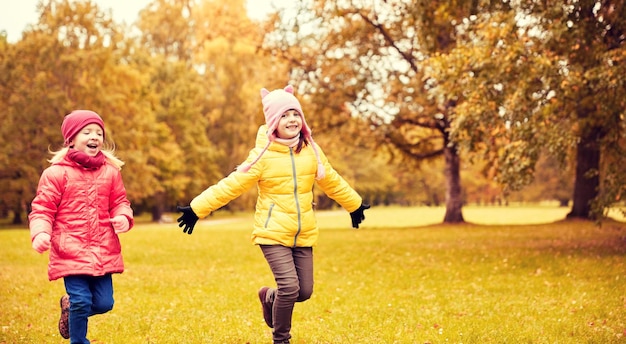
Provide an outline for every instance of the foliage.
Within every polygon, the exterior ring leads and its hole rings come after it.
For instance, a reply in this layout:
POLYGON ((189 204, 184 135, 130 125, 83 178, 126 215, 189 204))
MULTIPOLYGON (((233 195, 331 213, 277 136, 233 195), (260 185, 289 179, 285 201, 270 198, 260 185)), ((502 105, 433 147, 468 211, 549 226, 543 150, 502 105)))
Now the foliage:
MULTIPOLYGON (((293 343, 501 343, 505 342, 560 343, 621 343, 626 329, 623 288, 626 228, 620 223, 605 223, 601 228, 588 221, 567 221, 549 224, 520 225, 525 220, 553 216, 553 208, 535 209, 513 219, 513 214, 522 209, 494 208, 476 215, 481 219, 509 219, 506 225, 440 225, 420 227, 425 223, 439 223, 443 208, 434 217, 431 208, 372 208, 361 230, 349 230, 349 215, 344 211, 318 213, 322 229, 320 243, 315 249, 316 288, 312 299, 297 305, 294 312, 293 343), (405 221, 405 226, 384 226, 390 219, 405 221)), ((89 336, 93 342, 114 343, 156 343, 175 342, 268 343, 272 333, 264 323, 256 292, 261 285, 273 285, 271 274, 259 250, 249 240, 251 212, 236 217, 226 216, 200 222, 193 236, 184 235, 175 224, 141 224, 122 236, 126 269, 123 274, 114 276, 116 307, 109 313, 90 318, 89 336)), ((0 290, 5 306, 0 311, 3 326, 0 343, 63 343, 56 328, 59 314, 58 300, 63 291, 62 281, 48 282, 46 276, 47 254, 40 255, 31 250, 27 233, 22 230, 2 230, 0 238, 6 247, 1 256, 0 290)))
POLYGON ((39 174, 48 165, 45 160, 50 157, 45 149, 58 150, 63 140, 58 129, 65 114, 76 108, 90 108, 103 115, 107 124, 107 142, 114 144, 116 135, 122 128, 124 123, 148 133, 156 123, 150 120, 150 112, 145 112, 142 92, 133 92, 141 83, 140 75, 123 63, 118 46, 124 46, 123 38, 120 34, 116 25, 92 3, 71 3, 67 1, 58 1, 41 7, 40 22, 24 34, 24 38, 14 45, 8 45, 2 56, 3 81, 2 86, 2 138, 10 143, 3 147, 2 182, 7 187, 2 189, 11 197, 6 200, 16 214, 16 222, 20 221, 19 216, 34 196, 39 174), (143 113, 145 117, 129 117, 129 113, 143 113), (146 120, 146 126, 134 124, 141 119, 146 120))
MULTIPOLYGON (((256 39, 260 34, 245 15, 243 2, 206 1, 201 4, 187 1, 155 1, 143 11, 137 27, 144 30, 137 40, 90 1, 75 2, 56 0, 39 6, 41 15, 38 23, 25 32, 23 39, 15 44, 2 43, 0 53, 1 81, 0 112, 3 149, 0 155, 0 183, 3 193, 0 209, 3 217, 13 213, 16 224, 21 222, 35 191, 40 173, 48 165, 46 148, 57 150, 63 142, 58 129, 65 114, 76 108, 88 108, 102 114, 107 128, 107 143, 115 146, 118 156, 127 163, 123 171, 128 195, 136 212, 152 211, 154 220, 159 220, 163 211, 185 202, 228 173, 243 160, 252 146, 258 125, 262 122, 259 111, 261 81, 272 80, 268 75, 281 67, 267 68, 267 73, 254 73, 269 64, 255 53, 256 39)), ((255 198, 249 196, 241 202, 249 207, 255 198)))
POLYGON ((314 2, 301 1, 296 16, 286 13, 275 22, 275 31, 268 35, 269 47, 294 65, 294 78, 304 80, 311 88, 309 93, 330 95, 349 105, 351 114, 370 119, 370 125, 376 129, 372 136, 382 145, 391 145, 390 152, 399 152, 413 160, 426 160, 445 155, 445 171, 448 201, 459 197, 459 154, 467 156, 470 162, 484 160, 489 163, 485 171, 503 185, 505 193, 522 189, 534 180, 537 163, 542 154, 551 154, 563 164, 575 161, 575 177, 572 216, 593 217, 620 196, 625 180, 606 163, 624 156, 610 150, 623 135, 624 86, 622 75, 626 7, 622 3, 586 1, 515 2, 461 1, 452 6, 448 2, 388 1, 363 2, 327 0, 314 2), (600 187, 600 179, 609 184, 600 187))
MULTIPOLYGON (((544 55, 555 65, 557 73, 545 74, 555 98, 548 109, 554 118, 576 137, 576 182, 574 188, 574 204, 570 216, 587 217, 598 217, 604 209, 618 199, 624 184, 623 174, 612 168, 610 164, 621 160, 623 156, 618 147, 624 132, 624 94, 626 90, 621 76, 625 70, 624 60, 626 24, 626 8, 622 2, 570 1, 541 3, 521 2, 521 11, 536 21, 545 51, 544 55)), ((558 154, 565 154, 569 148, 561 146, 553 150, 558 154)), ((551 138, 550 130, 558 126, 550 126, 544 135, 551 138)))
MULTIPOLYGON (((154 0, 142 10, 138 21, 130 28, 117 24, 92 1, 55 0, 38 3, 39 19, 17 43, 8 43, 0 32, 0 196, 0 218, 11 216, 16 224, 23 221, 48 156, 47 150, 61 148, 59 128, 63 115, 76 108, 91 108, 104 116, 109 144, 115 145, 118 156, 128 163, 122 170, 129 196, 137 213, 151 210, 154 220, 230 173, 247 155, 263 117, 259 93, 261 87, 272 89, 294 83, 316 142, 320 144, 337 170, 373 204, 446 204, 445 221, 461 221, 463 204, 546 198, 573 201, 572 215, 592 218, 622 200, 626 178, 624 168, 625 48, 626 6, 620 2, 554 0, 546 1, 415 1, 400 0, 370 1, 302 0, 269 22, 252 22, 246 15, 244 0, 154 0)), ((252 208, 257 193, 253 189, 226 207, 233 211, 252 208)), ((318 208, 333 208, 335 203, 316 191, 318 208)))
MULTIPOLYGON (((249 149, 253 147, 258 126, 264 121, 260 111, 260 88, 273 81, 272 73, 280 69, 280 65, 274 66, 256 52, 256 45, 261 36, 260 32, 246 16, 243 1, 205 1, 199 2, 158 0, 142 11, 138 25, 142 31, 142 43, 145 49, 157 55, 156 59, 161 59, 159 71, 154 80, 159 85, 160 105, 160 119, 171 127, 183 151, 185 169, 177 176, 187 184, 174 199, 178 202, 188 202, 194 196, 229 173, 246 158, 249 149)), ((256 194, 252 191, 227 206, 232 209, 251 208, 256 194)))
POLYGON ((549 154, 541 154, 537 162, 534 180, 520 192, 513 192, 509 195, 508 199, 512 201, 523 202, 540 202, 547 199, 552 199, 558 202, 562 206, 567 207, 572 199, 572 194, 574 179, 573 166, 569 166, 558 162, 558 159, 549 154))
POLYGON ((274 21, 274 30, 267 35, 266 48, 292 64, 292 78, 303 84, 312 98, 323 98, 332 102, 333 115, 320 118, 321 122, 343 124, 335 119, 338 112, 343 117, 352 115, 367 120, 369 135, 378 142, 377 150, 387 149, 386 155, 403 157, 412 165, 446 155, 444 169, 448 212, 444 222, 463 222, 457 143, 450 140, 449 132, 454 101, 446 96, 430 97, 425 93, 424 72, 419 66, 420 62, 431 55, 447 51, 454 46, 454 21, 469 15, 478 8, 475 2, 462 1, 454 8, 440 6, 438 2, 422 3, 400 1, 368 2, 329 1, 301 2, 296 16, 286 13, 274 21))

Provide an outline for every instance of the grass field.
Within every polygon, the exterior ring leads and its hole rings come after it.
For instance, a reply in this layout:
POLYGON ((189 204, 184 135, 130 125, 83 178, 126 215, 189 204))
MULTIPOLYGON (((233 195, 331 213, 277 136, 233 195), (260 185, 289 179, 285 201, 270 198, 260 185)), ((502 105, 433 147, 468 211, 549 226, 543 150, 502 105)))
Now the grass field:
MULTIPOLYGON (((626 343, 626 224, 612 220, 599 225, 583 221, 561 221, 568 209, 550 207, 468 208, 464 210, 465 219, 473 224, 442 226, 443 208, 374 208, 366 212, 367 219, 360 230, 349 229, 349 215, 342 211, 319 212, 321 238, 315 250, 315 292, 310 300, 296 306, 292 332, 294 344, 336 343, 626 343)), ((138 343, 271 343, 271 332, 264 323, 255 291, 262 285, 273 285, 273 279, 259 249, 250 243, 251 214, 220 214, 200 222, 191 236, 182 233, 176 225, 140 223, 131 232, 121 235, 127 271, 114 277, 116 305, 112 312, 90 318, 89 338, 95 343, 133 344, 138 343)), ((27 231, 23 229, 0 229, 2 248, 0 255, 0 343, 66 343, 56 329, 59 313, 58 300, 64 291, 62 281, 47 282, 47 254, 39 255, 31 249, 27 231)))

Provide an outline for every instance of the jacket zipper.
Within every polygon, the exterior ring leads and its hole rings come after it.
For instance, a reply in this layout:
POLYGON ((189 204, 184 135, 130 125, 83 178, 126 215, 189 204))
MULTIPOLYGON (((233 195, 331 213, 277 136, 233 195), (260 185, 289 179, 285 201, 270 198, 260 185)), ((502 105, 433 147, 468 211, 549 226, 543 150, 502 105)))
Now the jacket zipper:
POLYGON ((296 233, 294 237, 293 246, 293 247, 297 247, 296 246, 297 239, 301 231, 301 212, 299 204, 299 200, 297 190, 298 185, 297 184, 296 168, 294 156, 292 147, 289 148, 290 151, 290 155, 292 164, 292 172, 294 187, 294 191, 293 189, 295 201, 297 213, 298 223, 298 228, 296 233))

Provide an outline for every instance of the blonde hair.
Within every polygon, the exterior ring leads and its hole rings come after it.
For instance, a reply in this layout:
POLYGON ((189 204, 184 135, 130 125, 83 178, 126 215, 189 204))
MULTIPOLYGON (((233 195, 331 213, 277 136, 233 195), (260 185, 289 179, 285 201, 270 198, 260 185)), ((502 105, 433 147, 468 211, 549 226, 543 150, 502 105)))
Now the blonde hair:
MULTIPOLYGON (((116 167, 121 170, 121 168, 125 163, 114 155, 115 147, 105 144, 101 151, 105 157, 107 161, 116 167)), ((52 164, 57 163, 63 160, 69 151, 69 147, 65 147, 57 151, 53 151, 49 149, 49 153, 53 155, 48 161, 52 164)))

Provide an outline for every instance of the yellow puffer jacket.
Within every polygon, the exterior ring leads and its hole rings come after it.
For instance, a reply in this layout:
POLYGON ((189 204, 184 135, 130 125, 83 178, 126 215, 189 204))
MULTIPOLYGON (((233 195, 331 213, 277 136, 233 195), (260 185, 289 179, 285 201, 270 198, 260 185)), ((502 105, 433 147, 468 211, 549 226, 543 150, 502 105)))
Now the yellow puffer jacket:
MULTIPOLYGON (((272 245, 281 245, 289 247, 310 247, 315 245, 319 235, 319 231, 313 208, 313 191, 314 181, 326 195, 337 202, 349 213, 358 209, 362 202, 362 198, 332 167, 322 150, 318 147, 320 158, 325 168, 326 176, 320 180, 315 180, 317 165, 315 153, 310 145, 304 147, 299 154, 293 149, 274 141, 258 162, 254 164, 248 172, 235 171, 194 198, 190 205, 194 212, 202 219, 239 196, 256 183, 258 191, 252 240, 255 244, 272 245)), ((246 162, 251 162, 267 144, 266 126, 262 125, 258 130, 255 147, 249 154, 246 162)))

